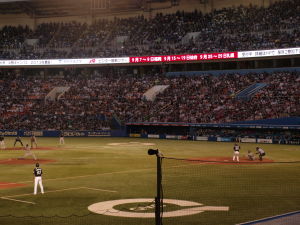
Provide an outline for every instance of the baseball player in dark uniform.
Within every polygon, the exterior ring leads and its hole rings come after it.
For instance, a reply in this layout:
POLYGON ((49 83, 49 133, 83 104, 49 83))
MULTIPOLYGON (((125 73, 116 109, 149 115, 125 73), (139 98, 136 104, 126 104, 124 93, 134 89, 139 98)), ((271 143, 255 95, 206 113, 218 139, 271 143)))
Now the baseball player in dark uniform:
POLYGON ((1 149, 5 149, 6 147, 5 148, 4 136, 1 136, 0 139, 0 147, 1 149))
POLYGON ((39 184, 41 191, 42 194, 44 194, 44 190, 42 182, 42 177, 43 171, 42 173, 42 168, 39 167, 39 163, 36 163, 36 167, 34 168, 33 173, 35 177, 34 182, 34 195, 38 194, 37 193, 37 188, 38 184, 39 184))
POLYGON ((14 148, 17 142, 19 142, 23 148, 24 146, 22 142, 20 137, 18 136, 17 136, 14 143, 14 148))

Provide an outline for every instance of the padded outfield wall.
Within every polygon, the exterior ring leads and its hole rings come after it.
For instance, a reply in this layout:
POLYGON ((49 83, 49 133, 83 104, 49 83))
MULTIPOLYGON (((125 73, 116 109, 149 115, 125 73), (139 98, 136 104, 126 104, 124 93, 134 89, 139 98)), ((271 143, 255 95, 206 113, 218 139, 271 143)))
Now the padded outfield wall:
POLYGON ((248 121, 243 121, 234 123, 214 124, 199 124, 177 123, 127 123, 127 131, 130 137, 150 138, 187 140, 206 141, 231 142, 233 141, 249 143, 258 143, 291 144, 300 144, 300 117, 285 117, 285 118, 248 121))
POLYGON ((59 137, 62 132, 65 137, 129 137, 138 138, 183 140, 206 141, 229 142, 259 143, 278 144, 300 144, 300 117, 285 117, 285 118, 248 121, 243 121, 234 123, 212 124, 171 123, 162 123, 140 122, 127 123, 125 127, 118 129, 88 130, 36 130, 32 131, 28 130, 0 130, 0 136, 15 136, 28 137, 33 134, 38 137, 59 137))

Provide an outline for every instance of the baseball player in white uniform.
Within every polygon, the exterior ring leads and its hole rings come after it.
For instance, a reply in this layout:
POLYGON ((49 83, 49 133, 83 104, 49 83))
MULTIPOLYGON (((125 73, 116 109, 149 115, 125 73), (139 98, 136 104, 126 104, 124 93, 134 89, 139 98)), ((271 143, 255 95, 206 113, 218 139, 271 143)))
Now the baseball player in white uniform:
POLYGON ((37 188, 38 184, 39 184, 41 191, 42 194, 44 194, 44 190, 42 182, 42 173, 43 173, 41 168, 39 167, 39 163, 36 163, 36 167, 34 168, 33 173, 35 178, 34 179, 34 195, 38 194, 37 193, 37 188))
POLYGON ((59 140, 59 144, 62 145, 66 144, 65 143, 64 138, 64 134, 61 132, 59 140))
POLYGON ((27 156, 31 156, 35 159, 33 160, 37 160, 37 159, 35 155, 31 150, 30 146, 27 144, 26 143, 25 150, 24 148, 25 152, 25 154, 24 154, 23 158, 24 160, 27 156))
POLYGON ((259 160, 262 161, 263 159, 263 155, 264 157, 266 155, 265 151, 261 148, 260 147, 256 147, 256 152, 257 150, 256 154, 259 154, 259 160))
POLYGON ((253 153, 249 150, 248 151, 247 155, 248 159, 248 160, 253 161, 255 160, 255 157, 253 153))
POLYGON ((240 146, 237 144, 235 144, 233 148, 234 152, 233 157, 233 161, 237 160, 235 161, 239 162, 239 156, 240 146))
POLYGON ((31 143, 31 147, 32 149, 34 145, 35 145, 37 149, 37 141, 35 135, 33 134, 30 139, 31 143))

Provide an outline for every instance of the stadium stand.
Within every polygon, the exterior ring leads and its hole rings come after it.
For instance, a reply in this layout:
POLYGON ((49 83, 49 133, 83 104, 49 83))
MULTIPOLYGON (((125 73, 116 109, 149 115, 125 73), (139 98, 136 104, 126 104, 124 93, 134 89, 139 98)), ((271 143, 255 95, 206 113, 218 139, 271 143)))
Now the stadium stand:
POLYGON ((270 74, 264 73, 235 74, 192 76, 171 77, 160 74, 146 74, 142 76, 136 76, 125 74, 115 74, 109 70, 105 73, 93 68, 89 76, 85 75, 86 71, 81 69, 67 69, 60 73, 56 70, 46 78, 15 73, 11 70, 1 71, 1 129, 64 129, 91 130, 102 127, 108 127, 113 116, 117 116, 122 122, 175 122, 198 123, 223 123, 237 121, 254 120, 285 117, 286 116, 299 116, 300 72, 279 72, 270 74), (269 84, 253 95, 250 100, 240 100, 236 98, 236 94, 253 84, 263 82, 269 84), (54 87, 63 86, 71 88, 61 98, 54 101, 45 100, 46 96, 54 87), (157 95, 155 101, 148 101, 142 96, 155 85, 170 85, 163 92, 157 95))
POLYGON ((172 14, 158 14, 151 19, 147 19, 142 16, 127 18, 116 18, 112 21, 100 19, 89 25, 79 22, 45 23, 39 24, 34 31, 26 27, 20 27, 5 26, 0 31, 0 47, 3 51, 0 55, 0 59, 25 59, 48 58, 59 58, 64 57, 75 58, 88 56, 93 57, 132 56, 143 55, 172 54, 216 52, 294 47, 300 46, 300 33, 298 27, 299 21, 299 0, 277 2, 266 8, 260 8, 255 6, 227 8, 216 10, 206 14, 197 11, 191 12, 179 12, 172 14), (38 43, 34 47, 24 43, 28 39, 38 39, 38 43), (191 32, 199 35, 190 35, 191 39, 185 39, 191 32))

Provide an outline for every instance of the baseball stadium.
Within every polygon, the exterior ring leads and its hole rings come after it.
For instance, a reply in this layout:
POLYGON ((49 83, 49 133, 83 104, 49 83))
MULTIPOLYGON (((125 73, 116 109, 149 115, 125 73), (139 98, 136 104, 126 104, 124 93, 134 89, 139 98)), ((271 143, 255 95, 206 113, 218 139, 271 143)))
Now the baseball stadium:
POLYGON ((0 0, 0 225, 300 225, 300 0, 75 0, 0 0))

